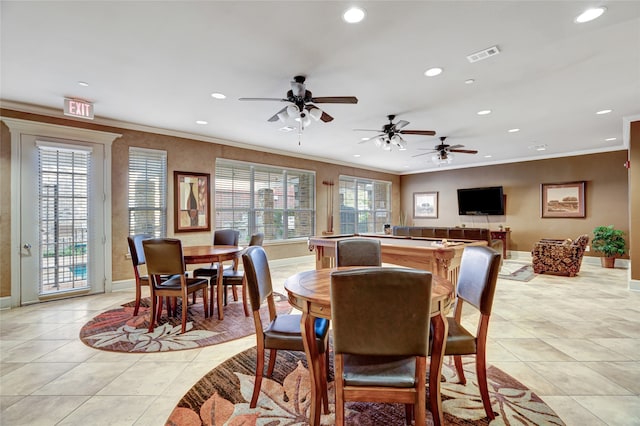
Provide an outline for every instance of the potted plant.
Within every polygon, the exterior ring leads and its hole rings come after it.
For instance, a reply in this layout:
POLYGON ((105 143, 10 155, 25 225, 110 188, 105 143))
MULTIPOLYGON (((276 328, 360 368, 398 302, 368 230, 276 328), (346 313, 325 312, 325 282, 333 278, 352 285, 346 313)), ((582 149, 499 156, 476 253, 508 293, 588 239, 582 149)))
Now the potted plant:
POLYGON ((594 238, 592 242, 592 247, 595 252, 599 252, 603 254, 601 261, 603 267, 611 268, 615 267, 615 259, 625 253, 625 245, 624 232, 620 230, 615 229, 613 225, 607 226, 599 226, 594 229, 594 238))

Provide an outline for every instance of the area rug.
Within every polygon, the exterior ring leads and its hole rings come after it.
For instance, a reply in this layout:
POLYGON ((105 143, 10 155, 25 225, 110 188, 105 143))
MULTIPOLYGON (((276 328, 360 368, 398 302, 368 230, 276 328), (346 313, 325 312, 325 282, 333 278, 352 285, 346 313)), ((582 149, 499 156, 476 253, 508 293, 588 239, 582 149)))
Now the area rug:
MULTIPOLYGON (((193 386, 183 397, 165 424, 173 426, 214 425, 301 425, 308 424, 310 400, 310 382, 304 352, 279 351, 273 378, 263 378, 260 397, 255 409, 248 408, 253 389, 256 351, 253 347, 233 357, 212 370, 193 386)), ((561 419, 536 395, 522 384, 495 367, 488 366, 488 379, 492 406, 497 417, 493 424, 508 425, 564 425, 561 419)), ((453 365, 448 356, 443 369, 444 380, 441 384, 445 425, 485 425, 490 424, 483 408, 476 382, 474 357, 463 357, 467 386, 458 384, 453 365)), ((345 413, 348 425, 405 425, 404 405, 395 404, 362 403, 347 403, 345 413)), ((333 378, 330 374, 328 389, 331 413, 321 416, 321 425, 334 425, 335 392, 333 378)), ((428 411, 428 425, 434 424, 428 411)))
MULTIPOLYGON (((86 345, 98 349, 117 352, 160 352, 190 349, 213 345, 244 337, 256 333, 252 315, 245 317, 241 299, 235 303, 230 297, 228 305, 224 307, 224 320, 218 320, 216 309, 213 317, 204 318, 202 299, 198 298, 193 305, 190 296, 187 315, 188 321, 185 334, 181 334, 181 303, 178 303, 178 313, 173 317, 167 317, 167 311, 163 310, 159 323, 152 333, 148 333, 150 298, 143 298, 137 317, 133 316, 134 302, 125 303, 121 308, 110 310, 100 314, 83 326, 80 332, 80 338, 86 345)), ((289 313, 291 309, 286 297, 281 294, 273 293, 278 313, 289 313)), ((268 322, 268 310, 262 309, 263 321, 268 322)))
POLYGON ((512 272, 508 273, 501 273, 497 276, 503 279, 527 282, 535 278, 535 273, 534 273, 532 265, 525 265, 512 272))

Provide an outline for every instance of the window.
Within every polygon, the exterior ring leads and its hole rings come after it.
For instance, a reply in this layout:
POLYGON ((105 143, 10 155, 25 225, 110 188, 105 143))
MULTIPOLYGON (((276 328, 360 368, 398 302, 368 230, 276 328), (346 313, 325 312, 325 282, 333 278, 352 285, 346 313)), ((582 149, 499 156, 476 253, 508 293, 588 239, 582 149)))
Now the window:
POLYGON ((166 151, 129 147, 129 176, 128 185, 129 203, 128 207, 129 213, 129 234, 151 234, 155 237, 166 237, 167 183, 167 156, 166 151))
POLYGON ((363 233, 384 232, 384 224, 391 222, 391 183, 389 182, 343 176, 340 176, 339 183, 340 209, 340 233, 350 234, 355 233, 363 233))
POLYGON ((217 158, 215 178, 215 208, 216 216, 215 223, 216 229, 231 228, 240 231, 240 242, 248 242, 252 233, 263 232, 267 241, 303 238, 313 235, 315 228, 315 173, 307 171, 287 169, 270 166, 240 162, 217 158))

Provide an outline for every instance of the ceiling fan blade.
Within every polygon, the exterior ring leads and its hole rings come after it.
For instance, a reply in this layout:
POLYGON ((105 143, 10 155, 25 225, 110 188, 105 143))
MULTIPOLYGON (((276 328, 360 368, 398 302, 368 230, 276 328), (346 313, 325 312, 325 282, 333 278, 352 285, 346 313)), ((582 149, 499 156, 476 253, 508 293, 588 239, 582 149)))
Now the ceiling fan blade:
POLYGON ((275 122, 279 120, 279 114, 280 114, 285 111, 286 111, 287 107, 285 107, 279 111, 267 120, 270 122, 275 122))
POLYGON ((311 98, 311 102, 318 103, 333 103, 354 104, 358 104, 358 99, 353 96, 340 96, 338 97, 315 97, 311 98))
POLYGON ((395 127, 395 130, 398 131, 405 127, 405 126, 409 124, 409 122, 405 120, 401 120, 397 122, 394 127, 395 127))
MULTIPOLYGON (((379 133, 382 132, 378 129, 352 129, 355 131, 370 131, 379 132, 379 133)), ((381 133, 381 136, 382 135, 385 133, 381 133)))
POLYGON ((449 152, 463 153, 472 154, 476 154, 479 152, 476 150, 470 150, 452 149, 448 149, 449 152))
POLYGON ((246 97, 244 98, 239 98, 240 101, 275 101, 288 102, 288 100, 287 99, 277 98, 250 98, 246 97))
POLYGON ((329 122, 333 120, 334 118, 330 115, 323 111, 321 116, 320 119, 324 122, 329 122))
POLYGON ((424 155, 436 153, 438 151, 431 151, 427 152, 414 155, 411 157, 416 157, 424 155))
POLYGON ((380 138, 385 136, 385 133, 379 133, 379 134, 374 136, 368 137, 364 139, 357 143, 364 143, 375 140, 375 139, 380 138))
POLYGON ((449 150, 456 149, 458 149, 464 147, 464 145, 458 144, 454 145, 447 146, 449 150))
POLYGON ((436 134, 436 132, 435 131, 427 130, 402 130, 404 131, 400 131, 397 133, 408 135, 419 135, 432 136, 436 134))

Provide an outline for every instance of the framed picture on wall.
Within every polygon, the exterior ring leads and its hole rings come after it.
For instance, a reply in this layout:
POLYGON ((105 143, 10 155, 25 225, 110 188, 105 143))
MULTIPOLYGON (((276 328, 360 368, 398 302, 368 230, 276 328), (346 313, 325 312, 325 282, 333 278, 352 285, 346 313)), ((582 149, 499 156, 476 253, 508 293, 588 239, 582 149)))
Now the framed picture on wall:
POLYGON ((210 178, 210 174, 174 171, 174 212, 175 232, 187 232, 210 231, 210 178))
POLYGON ((438 192, 421 192, 413 194, 414 201, 413 208, 413 218, 438 218, 438 192))
POLYGON ((586 216, 585 207, 585 181, 574 182, 551 184, 541 184, 541 218, 583 218, 586 216))

